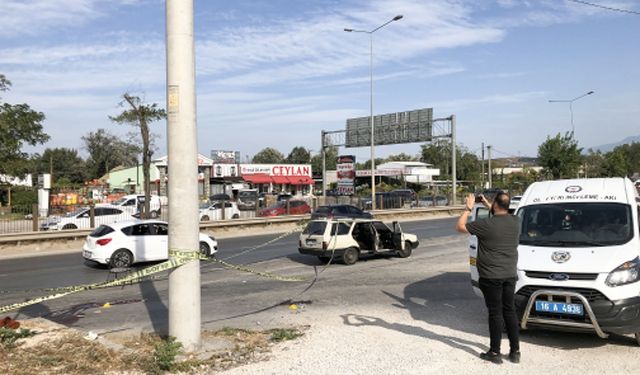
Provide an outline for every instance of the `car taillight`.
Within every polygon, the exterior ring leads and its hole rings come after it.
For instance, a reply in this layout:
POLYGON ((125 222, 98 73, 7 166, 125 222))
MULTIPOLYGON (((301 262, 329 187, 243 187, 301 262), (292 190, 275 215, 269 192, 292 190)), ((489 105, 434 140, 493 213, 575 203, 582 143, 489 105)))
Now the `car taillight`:
POLYGON ((112 241, 112 239, 110 238, 106 238, 104 239, 100 239, 96 241, 97 245, 102 246, 106 245, 112 241))
POLYGON ((322 243, 322 248, 323 250, 327 250, 328 248, 328 243, 324 241, 322 243))

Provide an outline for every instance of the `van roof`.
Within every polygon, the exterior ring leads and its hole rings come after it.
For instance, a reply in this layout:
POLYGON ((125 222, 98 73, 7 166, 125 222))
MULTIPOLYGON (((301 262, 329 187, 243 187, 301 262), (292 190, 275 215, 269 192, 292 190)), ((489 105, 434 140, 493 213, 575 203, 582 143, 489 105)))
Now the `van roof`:
POLYGON ((626 178, 595 178, 591 179, 573 179, 549 181, 536 182, 529 186, 521 200, 520 207, 532 204, 546 204, 580 202, 606 202, 630 204, 635 202, 636 193, 630 180, 626 178))

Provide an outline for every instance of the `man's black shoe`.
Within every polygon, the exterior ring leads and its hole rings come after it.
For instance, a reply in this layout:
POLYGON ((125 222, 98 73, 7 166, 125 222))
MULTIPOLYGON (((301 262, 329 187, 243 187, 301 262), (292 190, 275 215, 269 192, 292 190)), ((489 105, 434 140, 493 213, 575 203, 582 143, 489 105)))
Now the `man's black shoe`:
POLYGON ((502 364, 502 359, 500 354, 499 353, 495 353, 491 351, 488 351, 488 352, 480 354, 480 358, 484 360, 489 361, 496 364, 502 364))
POLYGON ((520 363, 520 359, 521 355, 520 351, 511 351, 509 354, 508 358, 510 362, 515 363, 515 364, 520 363))

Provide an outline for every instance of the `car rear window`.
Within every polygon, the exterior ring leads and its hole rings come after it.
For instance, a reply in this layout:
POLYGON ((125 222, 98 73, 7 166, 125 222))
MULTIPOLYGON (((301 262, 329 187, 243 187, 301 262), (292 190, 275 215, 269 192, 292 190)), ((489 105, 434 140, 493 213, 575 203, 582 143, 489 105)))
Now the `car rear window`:
POLYGON ((101 225, 95 229, 91 232, 89 236, 94 238, 101 237, 110 233, 114 232, 114 229, 109 226, 105 225, 101 225))
POLYGON ((324 234, 325 230, 327 226, 327 222, 321 221, 311 221, 313 222, 309 222, 307 226, 303 232, 303 234, 310 235, 317 235, 324 234))

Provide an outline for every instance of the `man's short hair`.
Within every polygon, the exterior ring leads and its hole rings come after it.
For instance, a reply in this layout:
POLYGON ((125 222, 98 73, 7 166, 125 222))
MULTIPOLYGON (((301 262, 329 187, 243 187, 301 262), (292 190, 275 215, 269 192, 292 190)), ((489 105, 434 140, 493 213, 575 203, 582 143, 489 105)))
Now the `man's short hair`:
POLYGON ((495 204, 501 209, 507 211, 508 211, 510 204, 510 198, 508 194, 504 192, 500 192, 495 196, 494 200, 495 204))

